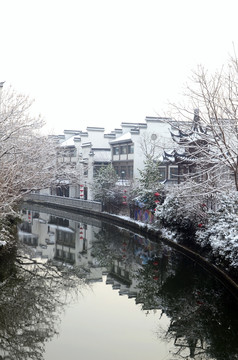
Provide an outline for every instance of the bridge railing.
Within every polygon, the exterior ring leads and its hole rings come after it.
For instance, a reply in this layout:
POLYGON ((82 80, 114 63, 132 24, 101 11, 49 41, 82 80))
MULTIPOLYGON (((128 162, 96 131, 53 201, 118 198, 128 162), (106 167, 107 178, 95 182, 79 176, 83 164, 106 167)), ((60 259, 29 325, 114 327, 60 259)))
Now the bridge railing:
POLYGON ((24 196, 24 200, 27 201, 31 201, 43 204, 49 204, 67 208, 76 209, 83 209, 91 211, 100 212, 102 211, 102 204, 99 202, 84 200, 79 199, 75 198, 64 197, 51 195, 44 195, 31 193, 24 196))

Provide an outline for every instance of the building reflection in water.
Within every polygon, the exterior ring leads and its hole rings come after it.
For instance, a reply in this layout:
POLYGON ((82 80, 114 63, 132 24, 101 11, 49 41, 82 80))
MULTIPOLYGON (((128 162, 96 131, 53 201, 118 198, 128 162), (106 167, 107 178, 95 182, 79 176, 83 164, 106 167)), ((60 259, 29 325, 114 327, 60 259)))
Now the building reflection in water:
MULTIPOLYGON (((119 294, 122 295, 126 294, 130 297, 135 297, 137 293, 137 280, 135 275, 138 271, 142 267, 155 257, 160 258, 161 263, 169 265, 169 248, 165 245, 157 245, 148 240, 143 237, 118 228, 116 232, 114 228, 107 224, 103 224, 97 220, 93 221, 93 219, 91 224, 81 221, 80 216, 77 221, 38 211, 31 209, 23 208, 21 212, 23 222, 19 225, 19 240, 31 248, 31 257, 36 258, 46 259, 77 268, 77 273, 88 281, 102 281, 103 274, 107 276, 106 284, 111 284, 114 289, 120 289, 119 294)), ((170 274, 167 265, 164 270, 161 269, 161 280, 170 274)))
POLYGON ((30 246, 32 257, 46 259, 75 269, 77 275, 82 278, 88 283, 101 281, 106 276, 106 284, 111 285, 119 294, 135 299, 136 304, 140 304, 142 310, 149 312, 158 309, 171 320, 165 337, 174 340, 175 349, 173 353, 174 359, 182 357, 186 359, 236 359, 238 347, 236 343, 238 331, 238 321, 230 314, 236 307, 228 294, 223 292, 220 284, 201 269, 198 265, 183 257, 181 262, 181 256, 162 242, 157 244, 139 235, 92 218, 85 218, 81 215, 65 213, 56 209, 51 209, 51 214, 44 213, 42 207, 22 208, 22 215, 23 221, 19 229, 19 237, 22 242, 30 246))

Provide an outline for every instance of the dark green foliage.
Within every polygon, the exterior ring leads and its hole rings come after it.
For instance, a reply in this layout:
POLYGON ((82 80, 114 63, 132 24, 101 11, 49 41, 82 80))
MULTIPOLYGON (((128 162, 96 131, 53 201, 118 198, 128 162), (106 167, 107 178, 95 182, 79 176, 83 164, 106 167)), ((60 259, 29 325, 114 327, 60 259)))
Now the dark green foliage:
POLYGON ((94 200, 102 202, 104 210, 110 212, 117 213, 119 209, 122 204, 123 189, 115 184, 118 182, 118 177, 112 165, 111 165, 101 167, 96 176, 94 180, 94 200))
POLYGON ((139 182, 139 186, 137 190, 137 198, 143 205, 147 209, 154 210, 157 205, 157 201, 162 202, 163 200, 163 186, 160 182, 159 162, 155 160, 151 157, 147 157, 146 161, 144 163, 144 169, 139 171, 140 175, 139 182), (159 193, 159 196, 155 196, 156 193, 159 193))

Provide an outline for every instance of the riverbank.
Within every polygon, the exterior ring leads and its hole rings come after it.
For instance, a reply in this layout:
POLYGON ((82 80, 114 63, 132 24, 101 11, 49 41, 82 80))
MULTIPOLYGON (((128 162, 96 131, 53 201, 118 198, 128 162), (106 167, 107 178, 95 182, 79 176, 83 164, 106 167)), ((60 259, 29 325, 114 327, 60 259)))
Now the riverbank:
POLYGON ((228 272, 212 263, 206 258, 196 249, 196 252, 193 248, 181 244, 177 242, 174 236, 166 229, 157 228, 157 227, 134 220, 127 216, 116 215, 104 212, 100 209, 100 203, 86 201, 78 199, 63 198, 59 197, 34 194, 30 194, 25 199, 26 203, 40 205, 55 209, 62 209, 67 212, 71 212, 80 214, 107 222, 113 223, 114 225, 122 227, 147 237, 156 242, 162 241, 178 251, 182 253, 197 263, 216 277, 238 300, 238 283, 232 278, 228 272))

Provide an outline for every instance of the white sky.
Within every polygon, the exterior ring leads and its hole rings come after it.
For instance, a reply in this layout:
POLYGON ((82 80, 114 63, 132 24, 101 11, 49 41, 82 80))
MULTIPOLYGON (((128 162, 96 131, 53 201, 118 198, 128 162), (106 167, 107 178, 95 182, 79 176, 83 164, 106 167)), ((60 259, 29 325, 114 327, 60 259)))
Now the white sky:
POLYGON ((201 64, 211 68, 220 66, 227 61, 229 53, 232 53, 233 43, 237 46, 238 28, 237 14, 238 10, 238 0, 79 0, 0 0, 0 81, 6 81, 6 85, 12 85, 14 89, 35 99, 34 112, 41 113, 47 123, 47 127, 51 132, 62 133, 64 129, 84 130, 88 126, 103 126, 109 131, 120 126, 122 121, 143 122, 145 117, 161 115, 168 101, 176 101, 192 69, 201 64))

